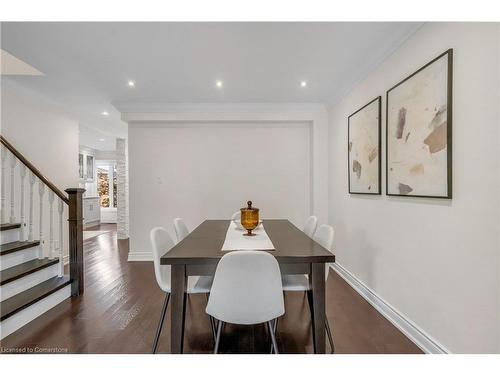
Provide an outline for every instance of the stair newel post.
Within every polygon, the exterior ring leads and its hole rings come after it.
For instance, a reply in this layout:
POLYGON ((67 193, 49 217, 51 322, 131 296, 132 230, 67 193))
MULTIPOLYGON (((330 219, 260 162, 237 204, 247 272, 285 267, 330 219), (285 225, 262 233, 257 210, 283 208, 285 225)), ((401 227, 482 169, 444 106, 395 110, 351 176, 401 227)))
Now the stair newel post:
POLYGON ((5 203, 6 199, 5 186, 5 173, 6 167, 5 167, 7 155, 7 151, 6 151, 3 146, 0 151, 1 153, 1 173, 2 171, 1 178, 1 210, 0 215, 1 213, 1 223, 5 223, 6 221, 6 212, 5 203))
POLYGON ((32 171, 30 174, 30 178, 29 182, 30 186, 29 193, 29 208, 28 229, 28 241, 33 241, 34 237, 33 232, 34 210, 34 186, 36 179, 35 175, 32 171))
POLYGON ((64 273, 63 251, 63 216, 64 204, 63 202, 60 198, 58 201, 59 227, 59 240, 58 245, 59 245, 58 249, 59 255, 59 277, 62 277, 64 273))
POLYGON ((53 206, 55 194, 52 190, 49 190, 49 196, 48 194, 49 202, 49 256, 50 258, 54 258, 55 256, 54 241, 53 218, 53 206))
POLYGON ((20 200, 20 225, 21 223, 20 232, 20 241, 25 241, 25 224, 26 219, 25 216, 25 181, 26 173, 27 169, 25 165, 21 163, 20 166, 21 185, 20 200))
POLYGON ((39 184, 39 239, 40 243, 39 248, 39 257, 40 259, 44 257, 44 247, 43 226, 43 201, 45 190, 45 186, 44 184, 40 179, 39 184))
POLYGON ((69 233, 69 246, 70 268, 70 277, 72 281, 71 288, 71 292, 72 296, 77 296, 84 293, 83 255, 83 211, 82 196, 86 189, 78 188, 71 188, 65 190, 68 194, 69 202, 68 211, 69 233))
POLYGON ((17 160, 14 154, 11 154, 10 165, 10 187, 11 185, 10 192, 10 220, 9 218, 10 223, 14 223, 16 222, 14 205, 15 193, 15 167, 17 163, 17 160))

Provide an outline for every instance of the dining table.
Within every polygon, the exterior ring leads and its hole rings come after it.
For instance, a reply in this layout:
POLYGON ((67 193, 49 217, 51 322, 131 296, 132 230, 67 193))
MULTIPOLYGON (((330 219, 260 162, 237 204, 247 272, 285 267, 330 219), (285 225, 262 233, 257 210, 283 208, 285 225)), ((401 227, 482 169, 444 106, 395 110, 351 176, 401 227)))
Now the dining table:
MULTIPOLYGON (((219 259, 229 252, 222 249, 231 220, 205 220, 186 237, 161 257, 161 265, 171 265, 171 353, 178 354, 183 353, 184 326, 186 303, 186 297, 185 293, 188 276, 214 276, 219 259)), ((325 353, 326 348, 325 339, 325 268, 328 263, 336 262, 334 254, 323 247, 308 236, 288 220, 284 219, 263 220, 262 224, 275 249, 261 251, 267 251, 275 257, 278 262, 282 275, 304 274, 308 275, 312 296, 312 323, 314 327, 313 343, 314 353, 325 353)))

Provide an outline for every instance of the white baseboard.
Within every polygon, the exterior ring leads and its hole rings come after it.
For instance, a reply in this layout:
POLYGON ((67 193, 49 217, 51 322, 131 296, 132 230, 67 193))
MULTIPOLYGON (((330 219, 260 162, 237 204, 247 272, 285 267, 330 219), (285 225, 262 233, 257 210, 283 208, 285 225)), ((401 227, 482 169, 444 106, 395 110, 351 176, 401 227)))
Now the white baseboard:
POLYGON ((404 315, 398 311, 368 287, 360 280, 338 263, 334 263, 330 265, 334 271, 340 276, 357 292, 379 312, 415 344, 426 353, 431 354, 446 354, 451 352, 404 315))
POLYGON ((128 260, 129 262, 138 261, 153 261, 153 256, 151 252, 136 252, 130 251, 128 256, 128 260))

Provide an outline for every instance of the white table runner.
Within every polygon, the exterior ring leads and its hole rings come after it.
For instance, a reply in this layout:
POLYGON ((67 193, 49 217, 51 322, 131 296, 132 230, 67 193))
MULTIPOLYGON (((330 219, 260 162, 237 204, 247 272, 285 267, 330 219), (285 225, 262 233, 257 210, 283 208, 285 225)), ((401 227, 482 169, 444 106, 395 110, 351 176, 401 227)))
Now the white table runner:
POLYGON ((262 223, 254 230, 252 232, 256 234, 255 236, 244 236, 245 230, 238 229, 238 228, 232 220, 227 231, 225 240, 221 251, 244 250, 275 250, 274 246, 267 234, 262 223))

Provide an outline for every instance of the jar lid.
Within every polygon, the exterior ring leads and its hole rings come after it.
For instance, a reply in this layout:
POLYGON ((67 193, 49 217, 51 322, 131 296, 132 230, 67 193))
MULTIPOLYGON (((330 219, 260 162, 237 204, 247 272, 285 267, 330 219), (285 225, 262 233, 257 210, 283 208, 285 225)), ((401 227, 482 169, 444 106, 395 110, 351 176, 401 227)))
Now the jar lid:
POLYGON ((252 207, 252 201, 249 200, 247 203, 247 207, 242 208, 239 210, 244 211, 258 211, 259 209, 260 208, 256 208, 252 207))

